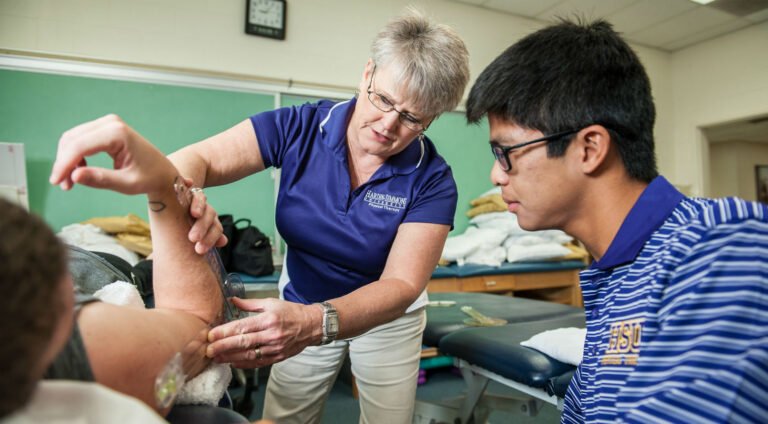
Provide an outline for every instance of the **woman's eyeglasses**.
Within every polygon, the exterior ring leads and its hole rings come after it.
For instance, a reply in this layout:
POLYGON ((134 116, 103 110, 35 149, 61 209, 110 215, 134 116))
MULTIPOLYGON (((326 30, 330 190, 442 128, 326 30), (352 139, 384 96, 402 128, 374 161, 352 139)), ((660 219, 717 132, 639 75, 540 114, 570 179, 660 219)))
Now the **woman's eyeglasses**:
POLYGON ((419 132, 426 130, 427 126, 423 125, 421 121, 410 114, 397 110, 394 106, 393 102, 386 97, 374 91, 372 88, 373 79, 375 74, 376 66, 373 70, 367 91, 369 101, 378 109, 383 112, 396 111, 399 115, 399 121, 406 127, 414 131, 419 132))

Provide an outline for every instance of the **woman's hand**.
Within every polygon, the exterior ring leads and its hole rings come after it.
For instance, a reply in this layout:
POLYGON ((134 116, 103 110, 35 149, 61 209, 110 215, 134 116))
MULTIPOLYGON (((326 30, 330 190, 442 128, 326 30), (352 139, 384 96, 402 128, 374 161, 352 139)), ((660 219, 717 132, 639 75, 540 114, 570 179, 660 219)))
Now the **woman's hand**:
POLYGON ((188 235, 189 241, 195 244, 195 251, 199 254, 205 254, 213 247, 224 247, 229 241, 223 233, 223 227, 218 218, 218 214, 214 208, 207 204, 207 198, 202 189, 198 188, 192 187, 193 181, 185 177, 184 181, 186 185, 191 188, 193 195, 190 207, 189 214, 194 220, 192 227, 188 235))
POLYGON ((322 337, 321 321, 322 317, 322 309, 316 305, 304 305, 271 298, 267 299, 244 299, 232 298, 235 305, 243 311, 258 312, 258 314, 216 327, 209 332, 208 338, 210 342, 206 354, 219 363, 228 362, 239 368, 250 368, 261 367, 275 363, 297 354, 310 345, 319 344, 322 337))
POLYGON ((50 183, 59 185, 63 190, 69 190, 76 184, 82 184, 91 187, 109 189, 126 194, 134 194, 147 193, 151 199, 153 195, 167 194, 173 190, 173 181, 178 174, 172 163, 154 146, 131 128, 116 115, 112 114, 80 125, 65 132, 59 140, 57 155, 50 178, 50 183), (87 166, 86 158, 100 152, 106 152, 113 160, 113 169, 87 166))

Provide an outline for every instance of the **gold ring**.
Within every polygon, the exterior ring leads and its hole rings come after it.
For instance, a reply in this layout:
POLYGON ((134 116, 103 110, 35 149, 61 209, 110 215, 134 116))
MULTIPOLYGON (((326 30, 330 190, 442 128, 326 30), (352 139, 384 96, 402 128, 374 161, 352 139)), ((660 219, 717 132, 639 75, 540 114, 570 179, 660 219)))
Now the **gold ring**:
POLYGON ((254 348, 255 358, 256 360, 260 360, 262 358, 262 354, 259 347, 255 347, 257 348, 254 348))

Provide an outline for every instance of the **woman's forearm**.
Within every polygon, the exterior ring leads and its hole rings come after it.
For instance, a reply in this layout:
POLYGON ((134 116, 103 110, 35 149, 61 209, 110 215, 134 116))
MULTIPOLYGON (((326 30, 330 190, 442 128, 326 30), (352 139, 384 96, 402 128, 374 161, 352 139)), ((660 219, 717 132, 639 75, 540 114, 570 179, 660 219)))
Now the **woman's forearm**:
POLYGON ((403 316, 408 307, 415 301, 425 288, 426 281, 421 285, 415 285, 399 279, 382 279, 369 284, 347 295, 330 301, 335 307, 339 316, 339 330, 338 339, 355 337, 375 327, 403 316))

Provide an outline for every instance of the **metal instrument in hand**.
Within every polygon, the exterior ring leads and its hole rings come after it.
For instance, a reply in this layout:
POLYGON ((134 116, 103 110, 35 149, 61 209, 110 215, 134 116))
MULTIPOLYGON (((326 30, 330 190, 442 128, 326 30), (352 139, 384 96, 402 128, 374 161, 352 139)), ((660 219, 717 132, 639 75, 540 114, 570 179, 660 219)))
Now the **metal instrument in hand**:
MULTIPOLYGON (((245 317, 247 314, 235 306, 230 300, 232 297, 245 298, 245 288, 241 279, 238 275, 233 273, 227 274, 223 263, 217 249, 213 247, 205 255, 207 261, 211 269, 216 277, 224 299, 224 322, 227 322, 245 317)), ((188 211, 192 201, 193 192, 188 189, 180 177, 177 177, 174 183, 174 187, 179 203, 188 211)), ((191 226, 193 222, 191 216, 187 215, 191 226)))
POLYGON ((496 318, 489 317, 481 313, 470 306, 462 306, 461 311, 465 313, 471 317, 464 320, 464 324, 471 326, 499 326, 507 324, 507 320, 496 318))

